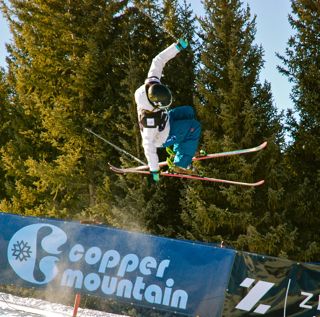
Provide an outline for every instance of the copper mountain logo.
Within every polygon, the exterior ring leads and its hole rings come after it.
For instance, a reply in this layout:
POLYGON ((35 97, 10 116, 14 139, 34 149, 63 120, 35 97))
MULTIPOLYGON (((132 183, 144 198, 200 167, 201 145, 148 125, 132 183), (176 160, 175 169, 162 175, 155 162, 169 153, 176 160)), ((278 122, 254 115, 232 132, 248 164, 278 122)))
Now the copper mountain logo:
POLYGON ((34 284, 46 284, 55 278, 58 272, 56 264, 59 260, 57 256, 62 252, 58 249, 67 241, 67 237, 64 231, 55 226, 47 224, 32 224, 24 227, 14 234, 11 239, 8 246, 7 255, 9 263, 17 275, 24 280, 34 284))

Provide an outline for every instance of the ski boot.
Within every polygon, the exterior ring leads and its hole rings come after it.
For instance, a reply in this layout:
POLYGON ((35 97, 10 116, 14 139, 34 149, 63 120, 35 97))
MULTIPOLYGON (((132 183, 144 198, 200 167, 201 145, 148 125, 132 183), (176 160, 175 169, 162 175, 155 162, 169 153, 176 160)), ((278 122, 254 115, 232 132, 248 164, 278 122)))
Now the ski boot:
POLYGON ((176 165, 173 165, 169 170, 174 173, 179 174, 191 175, 195 175, 195 172, 191 169, 187 168, 183 168, 176 165))
POLYGON ((175 165, 173 161, 169 158, 166 159, 168 165, 168 169, 169 173, 182 174, 190 175, 194 175, 195 173, 192 169, 179 167, 180 166, 175 165))
POLYGON ((169 172, 178 174, 193 175, 197 175, 197 171, 195 170, 194 170, 193 166, 191 166, 187 168, 183 168, 178 166, 174 164, 173 159, 174 161, 175 154, 173 150, 167 146, 166 151, 169 155, 166 160, 168 167, 169 172))
POLYGON ((208 155, 207 154, 207 153, 204 149, 200 149, 200 150, 196 152, 195 157, 200 157, 208 155))

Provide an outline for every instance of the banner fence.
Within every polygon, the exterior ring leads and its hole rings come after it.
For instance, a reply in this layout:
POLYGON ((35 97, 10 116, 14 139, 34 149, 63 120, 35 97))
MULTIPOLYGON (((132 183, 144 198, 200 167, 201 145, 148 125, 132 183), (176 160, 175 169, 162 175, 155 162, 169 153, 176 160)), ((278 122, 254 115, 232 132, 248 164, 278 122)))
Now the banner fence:
POLYGON ((315 317, 320 315, 320 265, 300 263, 282 259, 243 252, 190 241, 171 239, 116 229, 104 226, 86 225, 75 222, 22 216, 0 212, 0 284, 11 284, 24 287, 54 288, 58 293, 67 292, 82 293, 126 302, 135 305, 197 317, 263 316, 270 317, 315 317))

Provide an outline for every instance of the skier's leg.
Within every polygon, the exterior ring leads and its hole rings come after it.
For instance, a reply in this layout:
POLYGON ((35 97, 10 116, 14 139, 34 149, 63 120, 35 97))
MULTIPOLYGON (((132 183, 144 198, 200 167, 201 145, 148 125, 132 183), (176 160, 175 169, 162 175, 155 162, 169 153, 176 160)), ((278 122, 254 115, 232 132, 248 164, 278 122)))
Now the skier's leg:
POLYGON ((174 164, 178 166, 183 168, 187 168, 192 162, 192 158, 197 150, 200 136, 201 134, 201 128, 200 124, 197 120, 193 119, 194 120, 182 120, 175 122, 174 127, 177 132, 176 135, 178 136, 174 145, 173 149, 175 153, 174 164))
POLYGON ((181 106, 171 110, 169 113, 170 125, 170 133, 167 140, 163 145, 165 147, 172 145, 174 145, 173 150, 175 154, 174 161, 174 165, 179 167, 186 168, 191 164, 193 157, 198 147, 199 140, 201 133, 201 127, 199 122, 195 118, 195 113, 193 107, 189 106, 181 106))
POLYGON ((190 120, 195 119, 195 112, 193 107, 191 106, 185 105, 187 106, 180 106, 173 109, 169 111, 170 123, 171 121, 184 120, 190 120))
POLYGON ((164 147, 168 147, 174 144, 175 143, 179 143, 183 140, 184 140, 188 131, 188 125, 185 121, 191 121, 195 119, 195 114, 194 110, 192 106, 180 106, 178 107, 173 109, 169 111, 170 132, 168 137, 166 141, 162 146, 164 147), (179 122, 183 120, 183 123, 179 122))

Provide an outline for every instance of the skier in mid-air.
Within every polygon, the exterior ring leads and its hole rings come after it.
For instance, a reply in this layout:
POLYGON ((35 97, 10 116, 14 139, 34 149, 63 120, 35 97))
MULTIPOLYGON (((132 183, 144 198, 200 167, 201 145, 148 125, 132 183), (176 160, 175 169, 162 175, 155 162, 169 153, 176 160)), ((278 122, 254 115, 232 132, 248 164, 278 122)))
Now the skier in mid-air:
POLYGON ((158 159, 157 148, 173 146, 174 158, 173 165, 171 169, 174 173, 187 174, 191 174, 190 166, 192 162, 192 158, 197 150, 201 131, 200 123, 196 120, 194 110, 192 106, 180 106, 168 111, 172 101, 172 95, 168 87, 160 82, 163 69, 166 63, 188 46, 188 42, 183 39, 179 39, 178 43, 174 43, 157 55, 152 61, 145 83, 136 90, 135 95, 135 99, 137 106, 138 118, 140 126, 142 139, 142 143, 152 178, 154 182, 158 182, 160 178, 159 157, 158 159))

